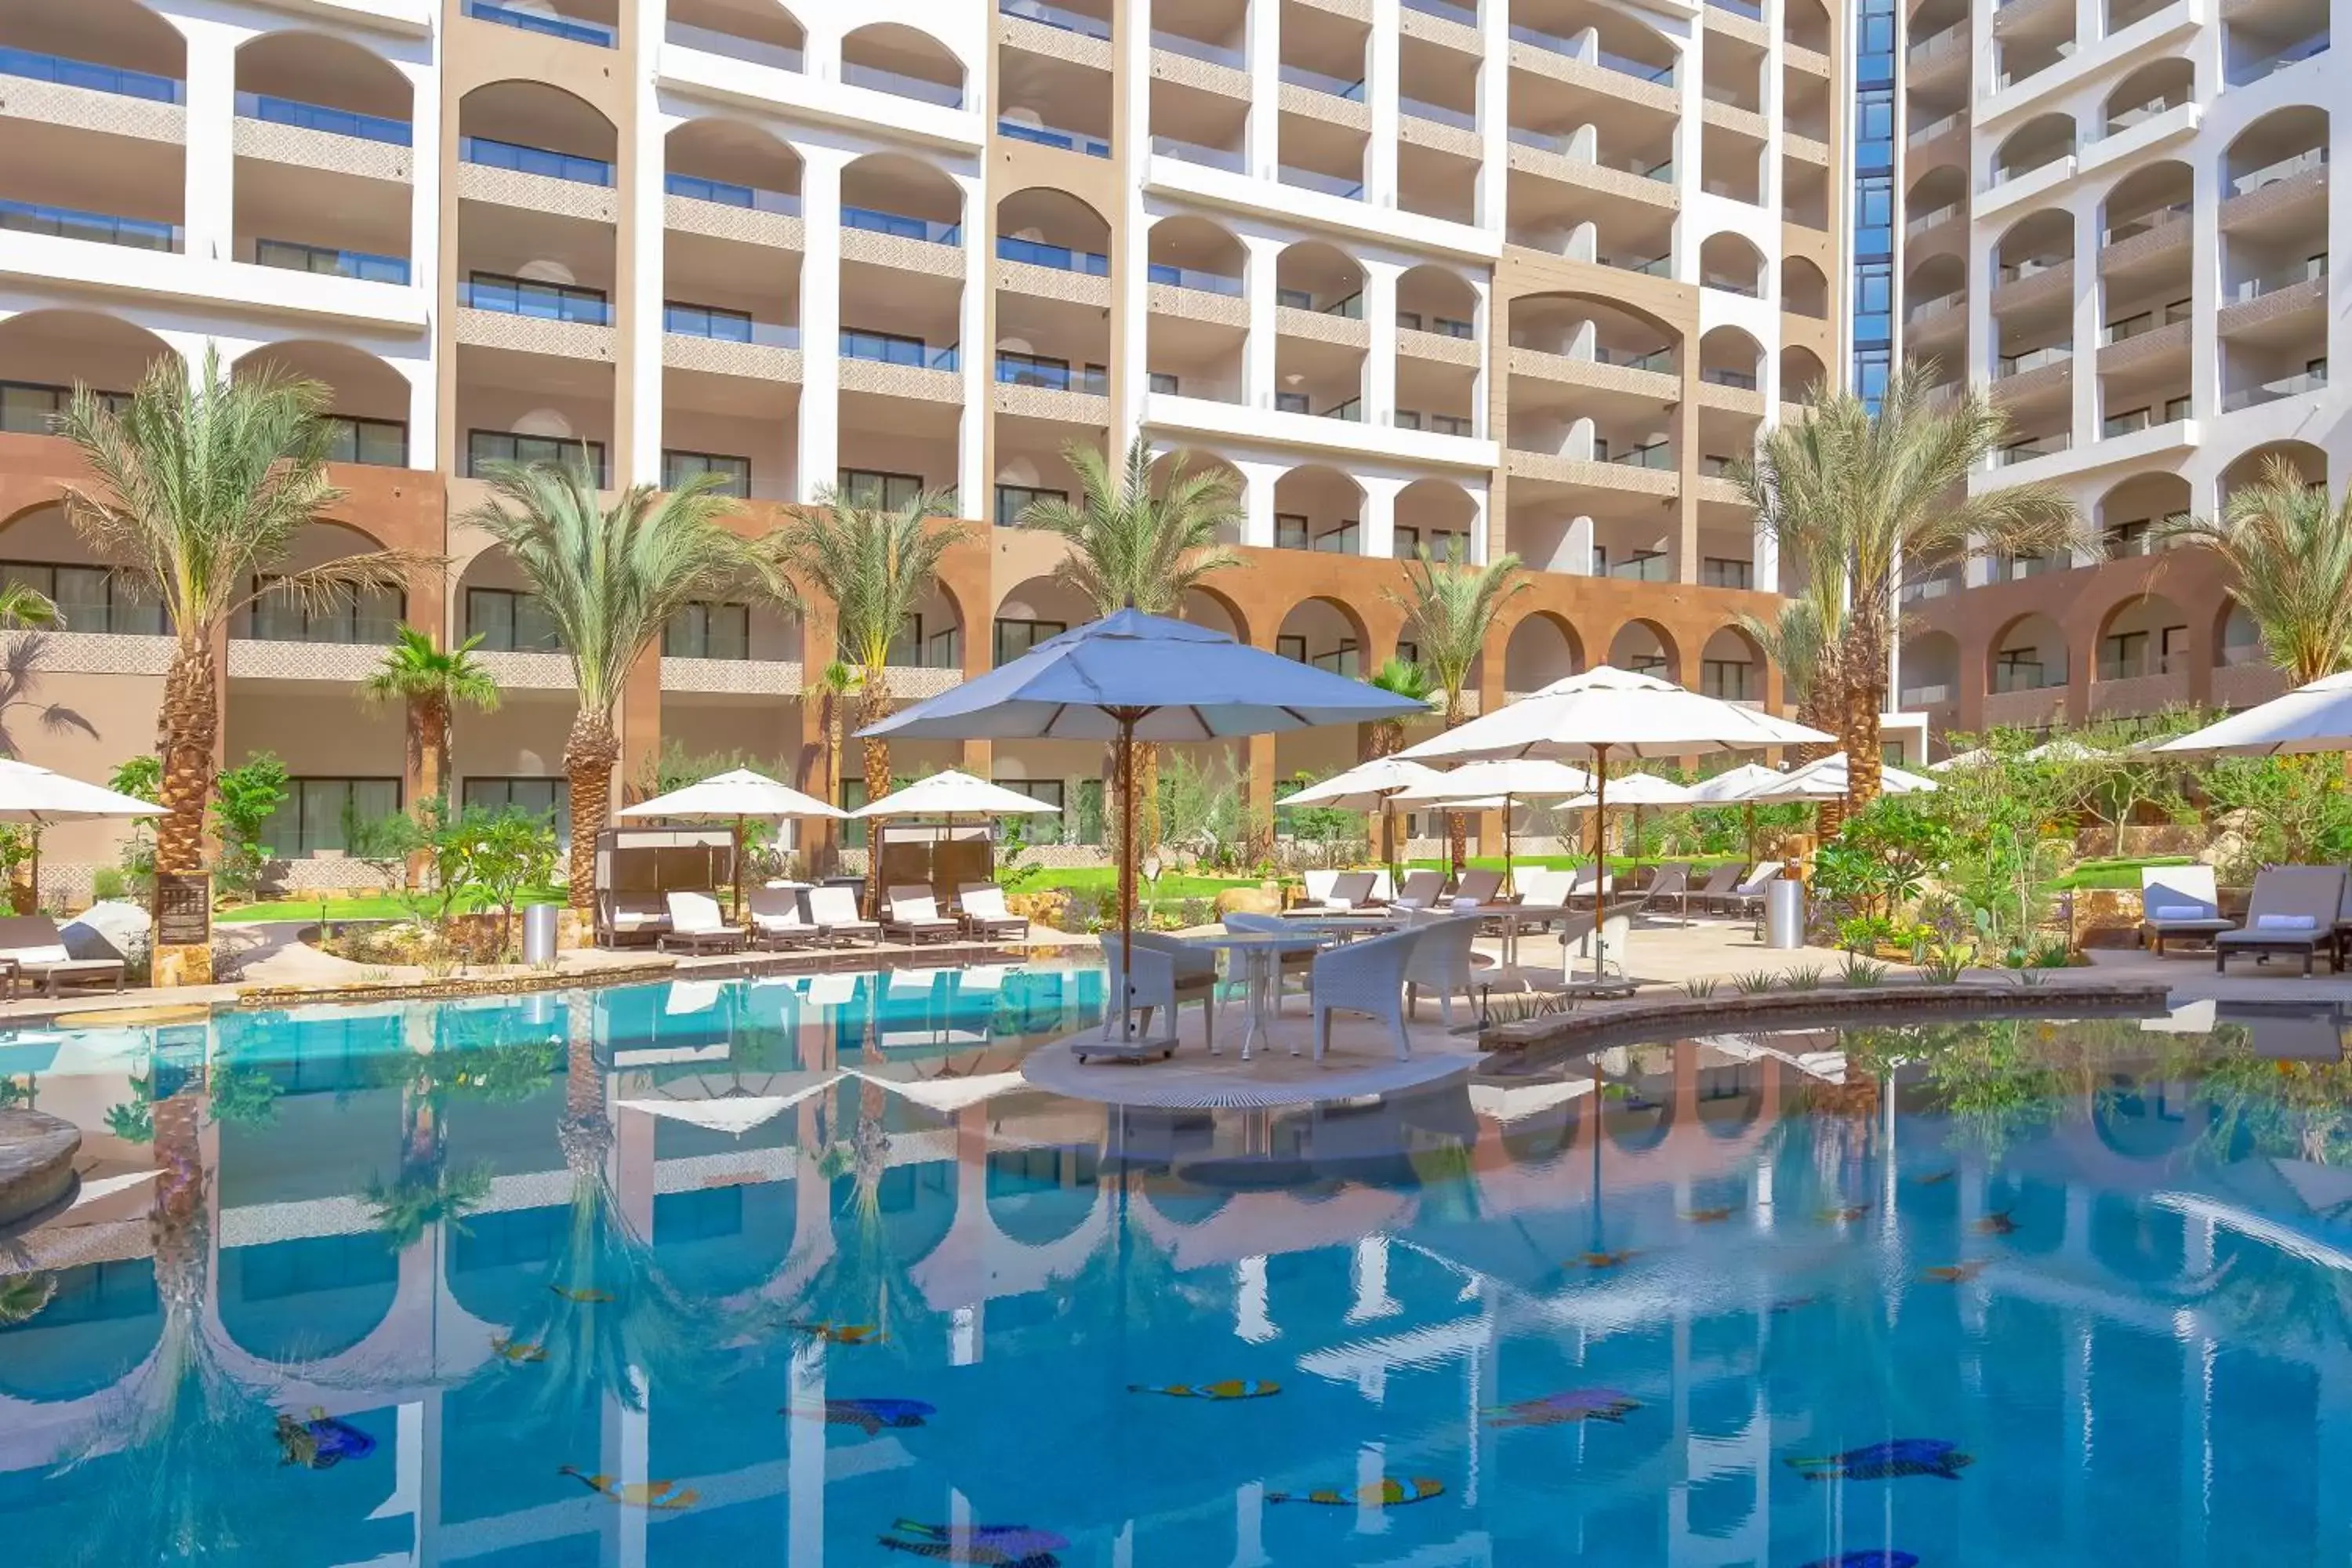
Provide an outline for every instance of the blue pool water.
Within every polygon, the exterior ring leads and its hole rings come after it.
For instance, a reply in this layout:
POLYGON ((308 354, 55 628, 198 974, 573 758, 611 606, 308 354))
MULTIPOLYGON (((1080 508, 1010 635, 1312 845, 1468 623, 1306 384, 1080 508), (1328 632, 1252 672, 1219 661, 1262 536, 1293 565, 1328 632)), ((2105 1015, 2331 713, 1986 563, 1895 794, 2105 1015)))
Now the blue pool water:
POLYGON ((73 1119, 86 1132, 82 1201, 0 1251, 1 1563, 894 1564, 1774 1564, 2312 1563, 2351 1549, 2352 1083, 2336 1019, 2016 1024, 1675 1041, 1380 1100, 1286 1112, 1159 1112, 1055 1100, 1022 1084, 1021 1053, 1099 1009, 1097 973, 1020 970, 642 988, 477 1005, 353 1009, 0 1037, 0 1093, 73 1119))

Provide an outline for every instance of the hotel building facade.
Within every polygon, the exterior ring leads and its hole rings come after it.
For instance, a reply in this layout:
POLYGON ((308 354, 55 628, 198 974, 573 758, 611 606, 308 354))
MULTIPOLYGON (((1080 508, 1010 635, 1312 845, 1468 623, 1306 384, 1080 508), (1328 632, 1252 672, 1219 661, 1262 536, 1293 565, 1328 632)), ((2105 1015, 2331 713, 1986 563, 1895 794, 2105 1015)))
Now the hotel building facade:
MULTIPOLYGON (((3 722, 18 753, 89 777, 151 746, 167 639, 68 527, 58 500, 77 463, 47 422, 73 384, 126 392, 159 356, 286 367, 331 387, 346 496, 299 546, 298 563, 385 544, 446 555, 446 573, 326 617, 262 595, 227 638, 224 762, 274 751, 298 782, 272 837, 300 883, 351 816, 406 802, 400 716, 362 707, 356 687, 399 620, 480 644, 507 696, 495 718, 460 715, 452 772, 463 800, 560 807, 570 676, 524 581, 466 518, 487 462, 583 449, 614 487, 721 472, 754 532, 833 486, 892 501, 918 488, 953 489, 969 531, 900 648, 899 696, 940 690, 1087 614, 1050 575, 1059 544, 1015 525, 1028 500, 1075 488, 1064 448, 1149 440, 1232 469, 1244 499, 1240 567, 1217 575, 1186 609, 1258 645, 1350 671, 1411 648, 1392 592, 1415 545, 1520 556, 1530 574, 1475 682, 1486 704, 1608 658, 1745 701, 1778 702, 1778 679, 1736 623, 1771 605, 1777 566, 1722 467, 1845 360, 1844 26, 1816 1, 1583 0, 877 0, 855 7, 757 0, 155 0, 0 1, 0 562, 66 606, 63 629, 16 637, 3 722)), ((833 656, 831 630, 750 601, 697 606, 637 672, 622 707, 626 789, 665 747, 744 753, 813 780, 822 737, 803 686, 833 656)), ((1102 770, 1098 746, 900 747, 900 766, 954 763, 1055 797, 1102 770)), ((1355 736, 1318 732, 1234 749, 1261 804, 1278 777, 1352 759, 1355 736)), ((96 828, 57 835, 58 874, 112 852, 96 828)))

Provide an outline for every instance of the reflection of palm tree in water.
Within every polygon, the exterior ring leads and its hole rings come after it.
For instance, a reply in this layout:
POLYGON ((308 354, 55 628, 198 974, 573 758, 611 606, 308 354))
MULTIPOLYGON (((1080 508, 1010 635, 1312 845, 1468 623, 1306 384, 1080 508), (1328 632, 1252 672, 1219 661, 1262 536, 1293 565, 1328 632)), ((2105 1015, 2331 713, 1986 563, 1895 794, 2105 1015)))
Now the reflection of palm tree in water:
POLYGON ((817 1171, 830 1184, 846 1173, 853 1181, 845 1213, 850 1222, 833 1258, 811 1283, 806 1299, 789 1314, 794 1321, 826 1320, 838 1323, 876 1326, 886 1340, 899 1340, 933 1320, 908 1272, 914 1258, 903 1258, 887 1233, 882 1185, 888 1170, 889 1135, 885 1122, 887 1098, 881 1084, 860 1079, 855 1112, 845 1138, 839 1136, 842 1101, 838 1097, 823 1110, 823 1146, 817 1171))
POLYGON ((485 1164, 453 1173, 446 1170, 446 1116, 436 1085, 420 1075, 403 1087, 404 1135, 399 1173, 389 1185, 370 1178, 366 1196, 376 1224, 394 1251, 404 1250, 422 1238, 429 1226, 445 1223, 462 1230, 464 1216, 480 1206, 488 1195, 492 1175, 485 1164))

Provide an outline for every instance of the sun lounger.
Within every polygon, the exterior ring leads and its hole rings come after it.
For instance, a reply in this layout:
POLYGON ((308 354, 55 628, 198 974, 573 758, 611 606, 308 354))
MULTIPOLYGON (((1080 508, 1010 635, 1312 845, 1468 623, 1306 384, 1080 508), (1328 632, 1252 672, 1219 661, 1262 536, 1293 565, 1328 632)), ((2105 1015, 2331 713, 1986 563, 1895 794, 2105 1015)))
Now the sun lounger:
POLYGON ((1370 906, 1374 900, 1377 874, 1370 871, 1348 871, 1339 874, 1324 901, 1324 909, 1329 912, 1350 912, 1370 906))
POLYGON ((1768 885, 1780 877, 1783 864, 1778 861, 1759 862, 1748 876, 1718 900, 1718 906, 1725 912, 1736 917, 1751 918, 1760 914, 1768 885))
POLYGON ((1732 891, 1742 869, 1738 863, 1726 863, 1712 868, 1702 885, 1689 890, 1685 897, 1684 906, 1686 912, 1691 904, 1696 903, 1703 911, 1717 906, 1722 899, 1732 891))
POLYGON ((860 918, 853 891, 845 886, 818 886, 808 890, 807 897, 810 920, 828 943, 837 943, 848 938, 863 936, 870 943, 878 942, 881 928, 878 922, 860 918))
POLYGON ((751 943, 759 948, 781 949, 809 945, 822 940, 822 934, 803 911, 797 889, 763 887, 751 889, 747 896, 751 943))
POLYGON ((744 930, 726 923, 717 900, 707 892, 672 891, 666 895, 670 927, 657 938, 657 946, 664 952, 681 946, 690 952, 740 951, 744 942, 744 930))
POLYGON ((953 941, 960 933, 959 921, 938 913, 935 898, 928 888, 918 886, 893 886, 887 890, 887 911, 881 923, 884 937, 904 940, 914 944, 953 941))
POLYGON ((1662 906, 1669 900, 1674 900, 1678 914, 1687 922, 1689 893, 1688 880, 1690 868, 1687 865, 1672 864, 1660 867, 1643 891, 1643 905, 1656 904, 1662 906))
POLYGON ((1423 909, 1431 907, 1441 896, 1444 879, 1443 872, 1433 869, 1423 868, 1412 870, 1407 873, 1396 898, 1392 901, 1392 907, 1406 909, 1423 909))
POLYGON ((1026 941, 1030 932, 1030 920, 1012 913, 1006 908, 1003 889, 992 883, 969 882, 960 885, 958 896, 959 918, 963 933, 987 941, 1026 941))
POLYGON ((2251 952, 2262 957, 2279 952, 2303 957, 2305 976, 2313 973, 2314 959, 2325 948, 2334 969, 2341 970, 2334 934, 2344 897, 2345 870, 2339 867, 2270 867, 2257 874, 2244 926, 2214 936, 2217 972, 2223 972, 2231 954, 2251 952))
MULTIPOLYGON (((2140 931, 2144 944, 2161 957, 2167 941, 2186 938, 2208 940, 2236 928, 2236 923, 2220 915, 2214 868, 2209 865, 2143 867, 2143 921, 2140 931)), ((2341 910, 2336 924, 2343 926, 2341 910)))
POLYGON ((643 942, 656 942, 671 925, 667 905, 660 895, 648 892, 609 891, 600 900, 596 939, 600 945, 617 947, 643 942))
POLYGON ((1497 869, 1471 868, 1465 870, 1449 900, 1437 907, 1469 908, 1496 901, 1500 890, 1502 873, 1497 869))
POLYGON ((18 984, 40 984, 44 996, 58 996, 61 985, 111 981, 114 992, 124 990, 125 965, 121 959, 73 959, 54 920, 43 915, 0 917, 0 961, 14 963, 11 995, 18 984))

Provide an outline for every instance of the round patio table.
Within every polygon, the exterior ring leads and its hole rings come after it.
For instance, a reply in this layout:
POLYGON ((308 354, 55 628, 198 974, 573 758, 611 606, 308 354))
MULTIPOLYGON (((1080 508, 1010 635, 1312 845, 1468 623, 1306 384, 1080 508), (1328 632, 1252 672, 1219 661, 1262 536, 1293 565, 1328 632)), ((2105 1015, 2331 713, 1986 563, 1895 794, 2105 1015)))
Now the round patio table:
MULTIPOLYGON (((1274 1010, 1278 998, 1280 957, 1287 952, 1314 951, 1336 942, 1336 934, 1325 931, 1279 932, 1247 931, 1222 933, 1184 939, 1189 944, 1202 948, 1224 950, 1232 955, 1227 968, 1236 959, 1243 964, 1245 974, 1247 1016, 1240 1057, 1244 1062, 1252 1059, 1254 1047, 1262 1037, 1270 1040, 1274 1010)), ((1295 1044, 1290 1054, 1301 1054, 1295 1044)))

